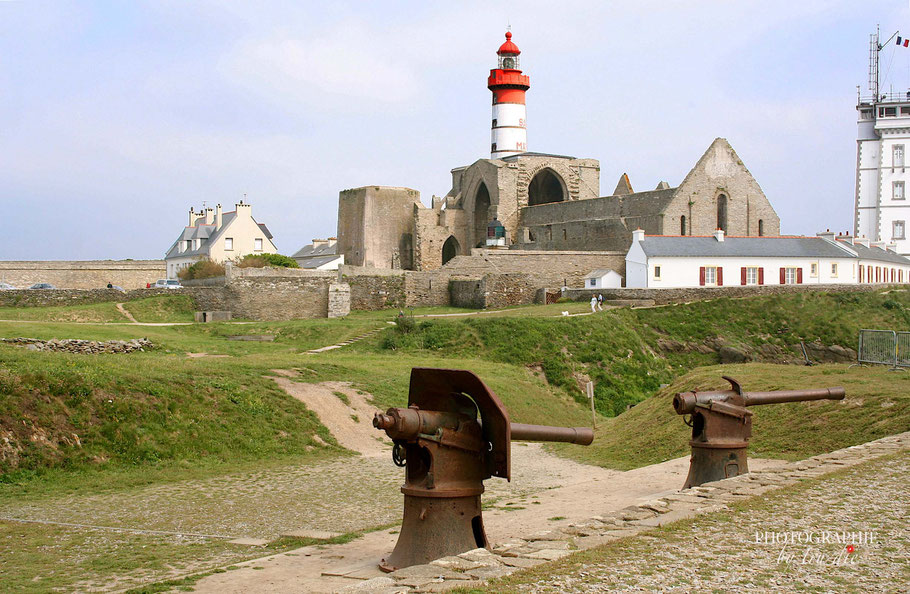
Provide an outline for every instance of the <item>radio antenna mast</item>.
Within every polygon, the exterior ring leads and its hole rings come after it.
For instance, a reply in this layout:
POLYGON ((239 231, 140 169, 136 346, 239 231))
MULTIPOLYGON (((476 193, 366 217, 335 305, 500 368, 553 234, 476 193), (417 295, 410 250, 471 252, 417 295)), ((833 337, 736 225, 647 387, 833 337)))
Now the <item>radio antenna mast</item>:
POLYGON ((869 66, 869 89, 873 94, 873 103, 880 101, 880 76, 879 59, 881 50, 895 38, 900 32, 896 30, 883 44, 879 42, 880 38, 880 27, 877 25, 875 33, 870 35, 869 66))

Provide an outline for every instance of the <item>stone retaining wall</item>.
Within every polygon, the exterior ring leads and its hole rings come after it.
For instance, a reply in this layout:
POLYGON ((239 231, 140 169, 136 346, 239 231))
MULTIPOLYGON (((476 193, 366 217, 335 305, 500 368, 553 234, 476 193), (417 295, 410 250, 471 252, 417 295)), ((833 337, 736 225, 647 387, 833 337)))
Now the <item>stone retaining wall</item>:
POLYGON ((438 592, 455 588, 480 587, 486 581, 567 556, 576 551, 597 547, 702 514, 726 510, 729 503, 760 497, 774 490, 885 456, 910 450, 910 431, 799 461, 671 493, 646 502, 572 524, 565 528, 544 531, 492 545, 491 550, 477 549, 455 556, 441 558, 424 565, 413 566, 348 586, 340 592, 438 592))
POLYGON ((852 284, 822 285, 813 284, 798 285, 736 286, 665 289, 648 289, 632 288, 610 289, 566 289, 563 294, 575 301, 589 301, 592 295, 602 294, 605 300, 651 300, 657 305, 714 299, 724 297, 741 297, 818 292, 836 292, 840 293, 859 292, 871 292, 886 288, 907 291, 906 285, 871 284, 856 285, 852 284))
MULTIPOLYGON (((112 289, 49 289, 21 290, 0 290, 0 307, 39 307, 81 305, 109 302, 121 302, 159 295, 177 294, 174 290, 162 289, 137 289, 123 292, 112 289)), ((178 294, 184 294, 185 289, 178 294)))
POLYGON ((27 288, 37 283, 49 283, 61 289, 96 289, 104 287, 109 283, 128 290, 145 288, 147 283, 155 284, 156 280, 166 278, 166 266, 164 260, 100 260, 96 261, 0 261, 0 282, 6 282, 18 288, 27 288))

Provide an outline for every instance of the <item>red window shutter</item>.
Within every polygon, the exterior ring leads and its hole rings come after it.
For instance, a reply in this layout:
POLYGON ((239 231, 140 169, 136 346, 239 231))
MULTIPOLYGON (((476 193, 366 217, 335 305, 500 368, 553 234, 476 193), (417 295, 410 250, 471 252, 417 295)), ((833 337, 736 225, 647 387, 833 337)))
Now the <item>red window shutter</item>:
POLYGON ((704 286, 705 284, 705 267, 700 267, 699 272, 699 282, 700 286, 704 286))
POLYGON ((722 286, 723 284, 723 268, 721 267, 717 267, 716 272, 716 282, 717 286, 722 286))
POLYGON ((783 285, 786 283, 786 275, 785 268, 781 266, 780 271, 780 284, 783 285))
POLYGON ((746 285, 747 283, 747 274, 746 267, 741 267, 741 285, 746 285))
POLYGON ((797 268, 797 284, 802 284, 803 280, 803 269, 801 268, 797 268))
POLYGON ((858 268, 859 272, 859 282, 862 283, 863 281, 863 274, 864 270, 863 265, 860 264, 858 268))
POLYGON ((758 272, 758 284, 760 285, 764 285, 764 269, 763 267, 759 267, 758 272))

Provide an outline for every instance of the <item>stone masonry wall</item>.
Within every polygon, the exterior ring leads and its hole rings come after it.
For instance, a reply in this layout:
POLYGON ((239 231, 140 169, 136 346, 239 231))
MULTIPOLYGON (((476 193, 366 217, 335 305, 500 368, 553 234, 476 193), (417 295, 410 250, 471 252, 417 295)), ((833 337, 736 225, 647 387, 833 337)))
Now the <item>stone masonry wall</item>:
MULTIPOLYGON (((842 284, 838 285, 784 285, 708 287, 665 289, 626 288, 614 289, 568 289, 564 294, 575 301, 589 301, 592 295, 602 294, 605 300, 647 300, 659 304, 682 303, 692 301, 714 299, 724 297, 734 298, 765 295, 792 294, 810 292, 872 292, 890 286, 886 284, 865 284, 861 285, 842 284)), ((892 285, 897 290, 906 290, 906 285, 892 285)))
POLYGON ((19 288, 27 288, 36 283, 49 283, 61 289, 97 289, 105 287, 109 282, 127 290, 145 288, 147 283, 153 284, 159 279, 166 278, 166 266, 164 260, 100 260, 96 261, 0 261, 0 282, 8 283, 19 288))

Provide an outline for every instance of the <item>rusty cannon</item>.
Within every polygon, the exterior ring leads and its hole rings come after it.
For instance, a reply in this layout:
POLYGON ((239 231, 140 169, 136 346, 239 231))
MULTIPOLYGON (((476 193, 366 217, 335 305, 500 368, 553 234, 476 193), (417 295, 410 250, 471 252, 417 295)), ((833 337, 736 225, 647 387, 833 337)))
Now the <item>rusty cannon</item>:
POLYGON ((845 398, 845 390, 841 387, 806 390, 795 390, 764 392, 743 392, 739 382, 729 377, 723 376, 731 385, 731 389, 723 391, 693 391, 675 394, 672 405, 678 415, 691 415, 691 420, 686 422, 692 429, 690 469, 683 489, 709 482, 748 473, 747 448, 751 434, 752 414, 746 407, 759 405, 827 399, 838 400, 845 398))
POLYGON ((555 427, 511 423, 505 408, 496 395, 472 372, 461 370, 414 368, 411 374, 407 408, 390 408, 386 413, 376 412, 372 425, 386 433, 393 441, 393 460, 396 465, 405 467, 403 522, 397 543, 391 554, 380 563, 381 570, 390 571, 489 546, 481 515, 481 495, 484 490, 483 480, 493 476, 510 480, 511 461, 510 444, 512 440, 569 442, 584 445, 592 443, 594 435, 592 429, 555 427))

